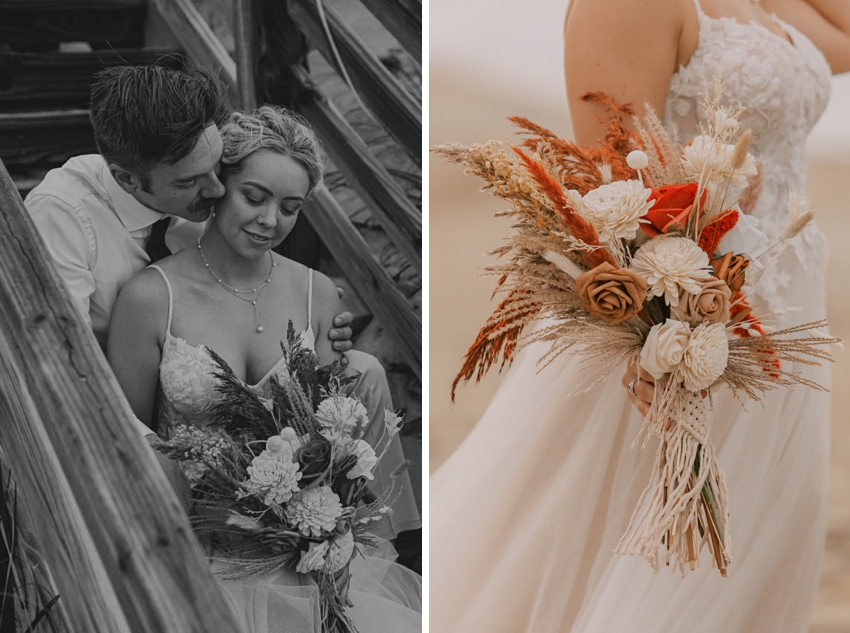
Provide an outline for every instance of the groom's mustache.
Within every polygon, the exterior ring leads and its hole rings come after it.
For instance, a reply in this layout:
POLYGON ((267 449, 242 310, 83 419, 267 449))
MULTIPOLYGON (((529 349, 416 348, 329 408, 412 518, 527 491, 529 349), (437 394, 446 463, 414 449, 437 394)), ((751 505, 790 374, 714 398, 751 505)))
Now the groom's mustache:
POLYGON ((218 199, 214 198, 200 198, 189 206, 187 210, 190 215, 206 216, 211 213, 218 199))

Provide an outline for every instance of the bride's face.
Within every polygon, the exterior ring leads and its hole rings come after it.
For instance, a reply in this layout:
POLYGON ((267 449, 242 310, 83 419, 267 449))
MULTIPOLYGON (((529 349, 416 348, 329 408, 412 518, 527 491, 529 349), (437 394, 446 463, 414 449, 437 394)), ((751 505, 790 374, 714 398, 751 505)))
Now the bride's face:
POLYGON ((292 229, 310 186, 307 170, 295 159, 267 151, 261 150, 245 158, 239 171, 230 175, 225 182, 226 193, 216 206, 216 221, 220 232, 231 248, 245 258, 256 259, 282 242, 292 229))

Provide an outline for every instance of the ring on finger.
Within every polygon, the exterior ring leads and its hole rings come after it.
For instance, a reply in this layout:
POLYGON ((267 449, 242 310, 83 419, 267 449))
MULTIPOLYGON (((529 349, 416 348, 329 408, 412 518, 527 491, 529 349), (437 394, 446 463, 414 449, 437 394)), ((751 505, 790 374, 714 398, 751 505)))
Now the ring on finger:
POLYGON ((637 397, 639 397, 638 396, 635 391, 635 384, 637 383, 638 379, 636 378, 630 382, 627 387, 628 391, 632 396, 637 397))

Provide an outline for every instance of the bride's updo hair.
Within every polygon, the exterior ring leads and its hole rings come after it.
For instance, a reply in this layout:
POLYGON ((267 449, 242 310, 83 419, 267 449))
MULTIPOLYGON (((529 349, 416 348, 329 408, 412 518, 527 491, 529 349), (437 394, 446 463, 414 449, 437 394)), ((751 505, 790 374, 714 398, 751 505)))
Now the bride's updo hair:
POLYGON ((308 174, 310 185, 308 196, 312 194, 322 183, 324 164, 320 142, 315 133, 303 117, 283 107, 264 105, 254 110, 246 112, 234 111, 221 129, 223 144, 222 164, 220 178, 223 181, 231 175, 239 172, 242 161, 256 151, 264 150, 290 157, 302 164, 308 174))

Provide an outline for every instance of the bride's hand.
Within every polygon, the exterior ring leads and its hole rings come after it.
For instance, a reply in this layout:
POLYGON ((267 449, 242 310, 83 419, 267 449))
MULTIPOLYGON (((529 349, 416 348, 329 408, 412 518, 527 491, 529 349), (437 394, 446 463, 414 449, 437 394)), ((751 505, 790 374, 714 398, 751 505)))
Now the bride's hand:
POLYGON ((621 380, 622 384, 627 390, 629 399, 644 417, 648 414, 650 408, 654 397, 654 387, 655 379, 643 369, 640 369, 636 363, 630 362, 621 380), (628 388, 633 384, 632 391, 628 388), (639 378, 638 371, 640 372, 639 378))

